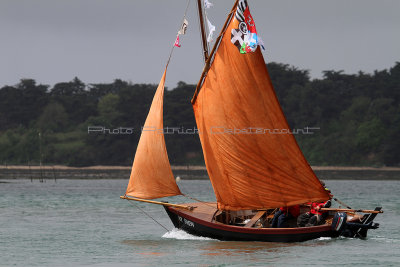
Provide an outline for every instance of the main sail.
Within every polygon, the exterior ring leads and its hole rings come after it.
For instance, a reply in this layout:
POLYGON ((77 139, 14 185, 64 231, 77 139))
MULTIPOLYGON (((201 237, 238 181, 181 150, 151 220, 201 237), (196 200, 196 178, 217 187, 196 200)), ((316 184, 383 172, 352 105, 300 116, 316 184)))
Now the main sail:
MULTIPOLYGON (((241 51, 234 44, 234 34, 240 31, 238 19, 233 18, 229 23, 226 29, 222 30, 223 37, 215 53, 211 56, 213 60, 204 79, 200 81, 196 94, 192 102, 207 169, 217 200, 219 209, 234 210, 272 208, 329 199, 328 195, 301 152, 293 135, 288 133, 289 127, 278 101, 271 82, 260 48, 256 48, 255 52, 246 51, 248 47, 243 47, 241 51)), ((240 1, 239 6, 244 3, 247 1, 240 1)))
POLYGON ((133 164, 129 182, 126 192, 126 196, 147 199, 151 199, 177 195, 180 195, 181 193, 176 183, 172 172, 167 153, 166 148, 163 131, 163 109, 164 87, 166 72, 166 68, 159 84, 155 94, 147 117, 141 135, 137 148, 133 164))

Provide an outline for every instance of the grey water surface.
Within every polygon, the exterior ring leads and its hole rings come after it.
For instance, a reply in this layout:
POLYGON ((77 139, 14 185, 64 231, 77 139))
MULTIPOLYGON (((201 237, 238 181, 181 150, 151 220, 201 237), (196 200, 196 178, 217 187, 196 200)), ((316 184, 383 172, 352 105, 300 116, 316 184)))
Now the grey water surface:
MULTIPOLYGON (((371 209, 382 205, 385 213, 379 214, 376 220, 382 226, 378 229, 370 231, 367 240, 344 238, 325 238, 299 243, 227 242, 195 237, 175 229, 161 206, 133 202, 118 199, 125 191, 128 180, 46 180, 42 183, 28 180, 2 179, 0 183, 0 266, 193 266, 367 266, 400 266, 400 199, 398 195, 400 191, 400 181, 381 181, 331 180, 325 181, 336 197, 352 207, 371 209), (142 213, 140 208, 159 222, 161 226, 142 213)), ((210 182, 205 180, 179 181, 182 192, 203 200, 215 200, 210 182)), ((167 200, 171 202, 192 202, 184 197, 174 197, 167 200)))

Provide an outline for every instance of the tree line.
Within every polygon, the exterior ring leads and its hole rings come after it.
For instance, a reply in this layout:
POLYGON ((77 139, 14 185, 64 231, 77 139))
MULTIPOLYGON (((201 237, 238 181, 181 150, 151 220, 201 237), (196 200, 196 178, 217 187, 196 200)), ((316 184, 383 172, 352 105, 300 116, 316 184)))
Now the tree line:
MULTIPOLYGON (((22 79, 18 84, 11 86, 3 86, 0 90, 0 163, 5 164, 37 164, 41 161, 45 164, 63 164, 73 166, 104 165, 132 165, 135 151, 157 84, 135 84, 117 79, 111 83, 97 84, 85 84, 76 77, 72 81, 57 83, 52 87, 38 83, 32 79, 22 79)), ((307 127, 320 128, 311 135, 296 135, 297 140, 310 164, 319 165, 400 166, 400 62, 396 62, 392 68, 369 73, 346 74, 341 71, 324 71, 321 79, 310 79, 309 72, 289 65, 274 62, 267 65, 277 95, 291 128, 296 129, 307 127)), ((176 87, 165 91, 164 114, 164 126, 169 128, 172 132, 193 129, 196 125, 190 100, 195 90, 195 85, 179 82, 176 87)), ((166 134, 166 143, 171 164, 204 164, 199 137, 195 134, 166 134)))

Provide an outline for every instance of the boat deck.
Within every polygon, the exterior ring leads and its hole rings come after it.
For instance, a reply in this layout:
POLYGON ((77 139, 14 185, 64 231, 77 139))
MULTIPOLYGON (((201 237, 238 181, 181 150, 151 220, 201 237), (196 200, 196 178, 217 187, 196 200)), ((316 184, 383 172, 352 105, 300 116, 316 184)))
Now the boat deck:
MULTIPOLYGON (((260 224, 256 225, 256 221, 258 221, 262 216, 266 220, 271 221, 273 217, 273 214, 263 211, 249 210, 236 212, 236 215, 229 215, 224 217, 221 211, 217 209, 217 202, 196 202, 192 203, 182 203, 178 205, 196 207, 192 210, 177 208, 176 210, 183 215, 186 215, 207 222, 229 226, 249 228, 253 228, 272 229, 267 221, 265 225, 260 224), (230 220, 236 217, 244 217, 252 219, 242 223, 234 223, 230 220)), ((288 222, 289 226, 288 228, 298 228, 296 224, 296 220, 292 220, 288 222)), ((331 217, 326 220, 328 222, 324 225, 330 225, 331 217)))
POLYGON ((193 203, 183 203, 179 205, 182 205, 196 207, 195 209, 191 210, 179 209, 180 212, 186 214, 190 216, 193 216, 202 220, 209 222, 211 222, 215 213, 218 211, 217 208, 217 203, 215 202, 197 202, 193 203))
MULTIPOLYGON (((227 217, 219 211, 215 202, 196 203, 184 203, 179 205, 196 207, 195 209, 189 210, 178 207, 164 207, 166 210, 175 227, 195 235, 209 237, 221 240, 250 241, 290 242, 295 242, 313 239, 324 236, 333 237, 339 234, 336 232, 332 231, 330 224, 307 227, 279 228, 272 228, 268 226, 263 226, 263 224, 255 224, 249 225, 247 220, 242 225, 234 224, 230 221, 229 214, 227 217), (226 219, 225 224, 222 220, 226 219)), ((254 217, 261 218, 259 211, 249 211, 244 215, 239 215, 250 219, 254 217)))

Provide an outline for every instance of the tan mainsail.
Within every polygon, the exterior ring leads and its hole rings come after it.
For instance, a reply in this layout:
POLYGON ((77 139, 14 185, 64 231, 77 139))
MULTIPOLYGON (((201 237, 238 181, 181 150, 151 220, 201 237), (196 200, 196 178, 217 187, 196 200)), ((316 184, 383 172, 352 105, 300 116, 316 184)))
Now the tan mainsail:
POLYGON ((167 153, 166 148, 163 131, 163 105, 164 87, 166 72, 166 68, 153 99, 152 104, 143 128, 136 152, 133 164, 129 183, 125 195, 140 198, 147 199, 151 199, 177 195, 180 195, 181 193, 176 183, 172 172, 167 153))
POLYGON ((214 60, 201 87, 193 102, 193 106, 198 127, 206 165, 214 190, 217 200, 219 209, 230 210, 272 208, 329 199, 328 195, 301 152, 293 135, 287 133, 289 127, 280 106, 271 83, 264 60, 259 48, 253 53, 241 54, 231 42, 231 31, 238 28, 238 21, 234 18, 230 23, 214 56, 214 60))

